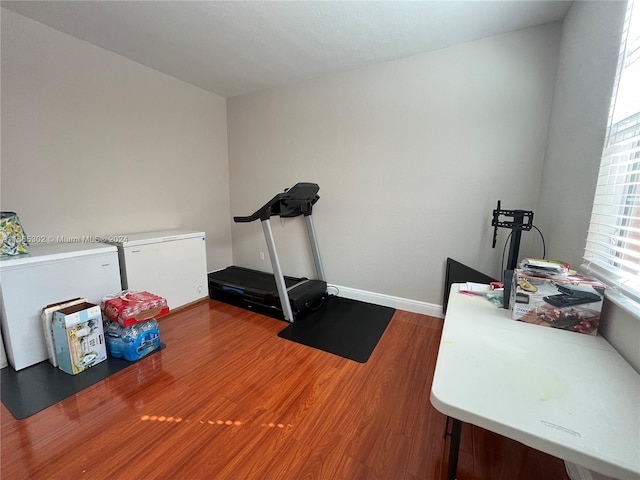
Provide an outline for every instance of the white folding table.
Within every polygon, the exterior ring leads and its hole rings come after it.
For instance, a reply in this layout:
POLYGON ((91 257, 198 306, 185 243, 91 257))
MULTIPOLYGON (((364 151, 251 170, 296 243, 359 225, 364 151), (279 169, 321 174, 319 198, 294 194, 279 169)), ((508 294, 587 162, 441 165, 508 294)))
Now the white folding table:
POLYGON ((602 336, 592 336, 512 320, 507 310, 498 308, 481 296, 472 297, 458 292, 459 284, 453 284, 451 290, 431 392, 431 402, 436 409, 454 419, 449 460, 449 480, 455 479, 462 421, 473 424, 517 441, 536 449, 611 477, 627 480, 640 480, 640 376, 602 336))

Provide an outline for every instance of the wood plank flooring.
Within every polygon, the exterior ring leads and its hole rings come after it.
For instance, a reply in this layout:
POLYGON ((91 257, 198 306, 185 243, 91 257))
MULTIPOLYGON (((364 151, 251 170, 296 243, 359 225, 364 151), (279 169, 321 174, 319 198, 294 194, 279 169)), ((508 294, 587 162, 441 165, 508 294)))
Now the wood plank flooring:
MULTIPOLYGON (((1 478, 6 479, 211 479, 442 480, 446 476, 448 441, 444 439, 445 417, 430 406, 429 395, 443 320, 398 310, 367 364, 361 364, 276 337, 278 332, 287 326, 284 322, 208 299, 169 315, 160 321, 161 338, 167 347, 103 381, 25 420, 17 421, 1 406, 1 478)), ((476 427, 464 425, 458 473, 458 480, 567 480, 562 461, 476 427)))

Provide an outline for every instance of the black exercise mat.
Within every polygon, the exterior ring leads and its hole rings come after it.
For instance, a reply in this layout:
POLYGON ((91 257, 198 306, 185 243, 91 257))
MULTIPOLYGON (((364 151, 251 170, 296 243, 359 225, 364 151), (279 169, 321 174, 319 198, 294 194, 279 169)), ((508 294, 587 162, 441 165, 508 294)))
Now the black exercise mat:
MULTIPOLYGON (((47 360, 21 370, 15 371, 10 365, 0 370, 1 383, 0 388, 1 401, 16 419, 20 420, 28 417, 116 373, 136 363, 110 357, 106 360, 76 375, 70 375, 51 365, 47 360)), ((139 360, 140 361, 163 349, 165 345, 161 344, 160 348, 139 360)))
POLYGON ((394 314, 396 309, 339 297, 330 297, 317 310, 306 313, 302 315, 278 334, 279 337, 334 354, 361 363, 366 363, 394 314))

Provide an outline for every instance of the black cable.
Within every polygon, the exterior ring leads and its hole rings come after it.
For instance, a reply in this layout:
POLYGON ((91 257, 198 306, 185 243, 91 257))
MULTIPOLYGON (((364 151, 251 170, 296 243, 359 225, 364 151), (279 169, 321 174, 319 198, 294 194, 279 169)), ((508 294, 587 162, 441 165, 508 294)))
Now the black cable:
POLYGON ((509 242, 512 232, 510 232, 506 240, 505 239, 505 244, 503 250, 502 258, 501 263, 501 280, 504 284, 504 275, 505 267, 504 263, 505 263, 506 248, 509 242))
POLYGON ((329 286, 328 285, 326 294, 322 296, 322 297, 317 305, 313 306, 308 302, 304 305, 308 310, 314 311, 318 310, 328 299, 336 297, 339 293, 339 289, 335 286, 329 286), (329 294, 328 291, 329 288, 333 288, 336 290, 336 294, 329 294))
POLYGON ((314 306, 313 306, 308 302, 304 305, 306 308, 312 311, 317 311, 325 302, 331 296, 325 296, 323 295, 318 304, 314 306))
POLYGON ((534 225, 532 225, 538 232, 540 235, 542 241, 543 247, 543 254, 542 258, 545 259, 546 259, 546 245, 544 237, 542 233, 539 228, 534 225))
MULTIPOLYGON (((502 268, 501 279, 504 283, 504 267, 506 251, 506 248, 512 234, 512 232, 510 232, 505 241, 505 244, 503 250, 501 265, 502 268)), ((546 260, 546 243, 543 235, 540 229, 534 225, 531 226, 536 229, 540 235, 543 247, 543 254, 542 258, 546 260)))

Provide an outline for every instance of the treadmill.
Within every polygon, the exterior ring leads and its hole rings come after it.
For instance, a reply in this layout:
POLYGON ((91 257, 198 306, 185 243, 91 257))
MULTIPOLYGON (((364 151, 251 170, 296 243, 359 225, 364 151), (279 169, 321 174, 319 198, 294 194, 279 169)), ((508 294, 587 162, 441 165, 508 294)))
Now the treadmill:
POLYGON ((208 274, 209 297, 213 299, 227 300, 235 303, 239 301, 248 307, 257 306, 282 311, 285 321, 294 322, 296 315, 307 309, 317 307, 327 296, 327 286, 319 252, 312 216, 312 208, 319 198, 318 194, 319 186, 314 183, 299 183, 275 196, 250 216, 233 217, 236 223, 246 223, 260 220, 262 225, 274 274, 246 268, 234 266, 208 274), (270 216, 278 216, 284 218, 297 217, 303 215, 305 222, 318 279, 299 278, 284 276, 281 269, 271 228, 270 216))

